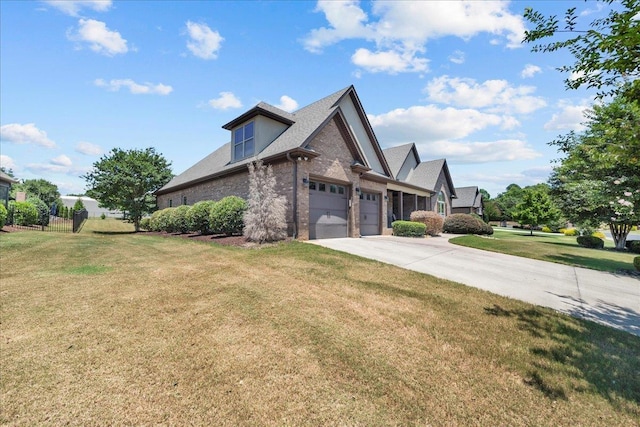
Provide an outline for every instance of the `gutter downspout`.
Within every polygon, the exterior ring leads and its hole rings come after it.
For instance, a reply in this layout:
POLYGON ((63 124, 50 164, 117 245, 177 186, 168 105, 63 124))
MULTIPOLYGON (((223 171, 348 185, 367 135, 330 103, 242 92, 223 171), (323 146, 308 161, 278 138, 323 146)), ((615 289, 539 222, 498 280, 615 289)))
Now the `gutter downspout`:
POLYGON ((291 157, 290 153, 287 153, 286 156, 289 161, 293 162, 293 186, 292 184, 293 192, 293 235, 293 239, 297 239, 298 223, 298 219, 297 196, 297 190, 298 184, 297 177, 298 167, 297 160, 291 157))

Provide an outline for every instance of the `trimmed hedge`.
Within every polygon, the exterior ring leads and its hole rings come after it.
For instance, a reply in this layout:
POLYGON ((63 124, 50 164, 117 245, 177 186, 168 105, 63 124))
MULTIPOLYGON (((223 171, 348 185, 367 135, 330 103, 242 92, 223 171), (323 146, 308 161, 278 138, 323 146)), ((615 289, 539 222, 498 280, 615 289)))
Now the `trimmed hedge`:
POLYGON ((211 209, 210 214, 210 227, 213 233, 225 234, 229 236, 235 234, 241 234, 244 227, 243 215, 247 208, 247 202, 242 198, 235 196, 227 196, 214 204, 211 209))
POLYGON ((443 232, 443 228, 444 220, 441 215, 433 211, 429 211, 419 210, 420 211, 415 211, 410 214, 410 221, 419 222, 425 224, 426 228, 425 234, 432 236, 436 236, 443 232))
POLYGON ((32 204, 28 202, 24 201, 25 202, 13 202, 13 220, 14 224, 22 226, 29 226, 38 223, 38 211, 36 207, 32 204))
POLYGON ((393 235, 397 236, 408 237, 423 237, 426 231, 426 227, 425 223, 399 220, 392 223, 393 235))
POLYGON ((563 234, 566 236, 577 236, 579 235, 579 231, 577 229, 573 228, 569 229, 565 229, 563 230, 563 234))
POLYGON ((597 231, 590 234, 593 236, 602 239, 603 241, 606 237, 604 233, 597 231))
POLYGON ((182 234, 187 233, 192 229, 189 219, 188 214, 191 206, 186 205, 182 205, 174 208, 171 212, 169 219, 169 227, 171 230, 171 232, 181 233, 182 234))
MULTIPOLYGON (((139 223, 140 229, 151 231, 151 218, 149 217, 145 217, 140 220, 140 225, 139 223)), ((103 219, 102 216, 101 216, 102 220, 103 219)))
POLYGON ((592 236, 577 236, 577 242, 579 246, 587 248, 591 248, 600 249, 604 248, 604 241, 598 237, 592 236))
POLYGON ((0 203, 0 229, 5 226, 8 216, 8 212, 4 204, 0 203))
POLYGON ((210 225, 210 213, 212 208, 217 202, 210 200, 198 202, 191 206, 188 215, 192 230, 199 232, 202 234, 211 234, 212 231, 210 225))
POLYGON ((444 232, 454 234, 468 234, 491 235, 493 234, 493 228, 481 220, 469 214, 453 214, 446 217, 443 227, 444 232))
POLYGON ((640 256, 635 256, 633 262, 634 266, 638 272, 639 270, 640 272, 640 256))
POLYGON ((27 197, 27 202, 33 205, 37 209, 38 213, 38 217, 36 223, 43 226, 48 226, 50 218, 49 214, 50 210, 46 203, 39 198, 35 197, 27 197))
POLYGON ((159 210, 153 213, 150 219, 150 231, 169 231, 171 228, 171 213, 174 208, 164 208, 166 209, 159 210))
POLYGON ((626 246, 630 252, 640 254, 640 240, 632 240, 626 242, 626 246))

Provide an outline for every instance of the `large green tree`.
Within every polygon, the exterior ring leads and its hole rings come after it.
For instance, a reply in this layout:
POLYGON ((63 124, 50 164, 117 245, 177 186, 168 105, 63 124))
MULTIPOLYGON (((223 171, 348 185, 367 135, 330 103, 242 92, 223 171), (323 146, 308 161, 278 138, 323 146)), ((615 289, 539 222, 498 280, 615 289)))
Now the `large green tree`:
POLYGON ((533 231, 536 226, 555 221, 560 217, 560 212, 554 204, 547 192, 537 186, 533 186, 524 189, 522 195, 522 200, 515 207, 512 212, 513 218, 521 224, 530 226, 531 235, 533 235, 533 231))
POLYGON ((41 200, 49 207, 61 197, 57 186, 49 181, 44 179, 27 179, 12 186, 11 195, 14 199, 17 192, 25 192, 28 197, 35 197, 41 200))
POLYGON ((87 181, 88 190, 86 194, 98 200, 101 207, 126 211, 134 223, 136 231, 139 231, 139 224, 142 216, 155 210, 156 204, 154 192, 160 188, 172 178, 171 165, 166 159, 153 148, 125 150, 114 148, 111 152, 103 156, 93 164, 93 170, 82 177, 87 181))
POLYGON ((534 25, 533 29, 525 32, 524 43, 535 43, 531 49, 535 52, 550 52, 562 50, 568 50, 576 60, 573 64, 563 66, 558 69, 569 74, 565 80, 566 87, 572 89, 581 87, 596 88, 600 97, 625 93, 629 97, 640 97, 640 35, 640 0, 599 0, 610 7, 608 15, 604 18, 594 20, 588 27, 579 23, 575 7, 567 10, 563 20, 554 15, 546 16, 530 8, 525 9, 524 18, 534 25))
POLYGON ((624 96, 618 96, 609 104, 595 106, 587 115, 586 130, 580 134, 572 132, 552 142, 565 156, 554 170, 550 178, 552 194, 567 218, 574 222, 597 226, 603 223, 608 224, 617 249, 624 249, 627 236, 632 227, 640 221, 640 102, 636 99, 629 99, 624 96))
POLYGON ((511 220, 513 210, 517 204, 521 202, 523 193, 523 189, 517 184, 513 183, 507 187, 505 192, 501 193, 494 199, 496 203, 498 208, 501 212, 502 217, 500 218, 503 220, 511 220))

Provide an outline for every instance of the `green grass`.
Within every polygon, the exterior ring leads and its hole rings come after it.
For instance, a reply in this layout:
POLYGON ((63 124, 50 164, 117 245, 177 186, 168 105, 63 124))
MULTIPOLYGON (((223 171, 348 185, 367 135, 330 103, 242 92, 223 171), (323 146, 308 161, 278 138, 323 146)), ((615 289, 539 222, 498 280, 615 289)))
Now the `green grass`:
POLYGON ((100 233, 96 223, 77 234, 23 232, 0 235, 2 278, 0 289, 0 425, 383 425, 637 425, 640 414, 640 337, 433 277, 299 242, 258 249, 244 249, 138 234, 100 233))
POLYGON ((636 254, 614 250, 611 241, 605 241, 605 250, 583 248, 577 245, 576 237, 537 233, 531 236, 528 231, 518 232, 511 232, 496 230, 492 237, 464 236, 454 238, 449 241, 458 245, 518 256, 552 262, 604 271, 615 272, 619 270, 633 270, 633 259, 636 254))

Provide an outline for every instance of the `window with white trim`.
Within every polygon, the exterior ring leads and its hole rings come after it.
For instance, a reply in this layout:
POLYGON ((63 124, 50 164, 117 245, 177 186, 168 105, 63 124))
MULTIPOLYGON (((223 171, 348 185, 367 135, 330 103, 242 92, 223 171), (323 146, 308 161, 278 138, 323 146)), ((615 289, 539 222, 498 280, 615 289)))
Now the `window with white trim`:
POLYGON ((255 148, 254 135, 254 122, 250 122, 234 130, 233 136, 234 152, 234 160, 239 160, 254 155, 255 148))
POLYGON ((441 192, 438 194, 437 205, 437 212, 442 216, 446 216, 446 206, 445 195, 443 191, 439 191, 441 192))

